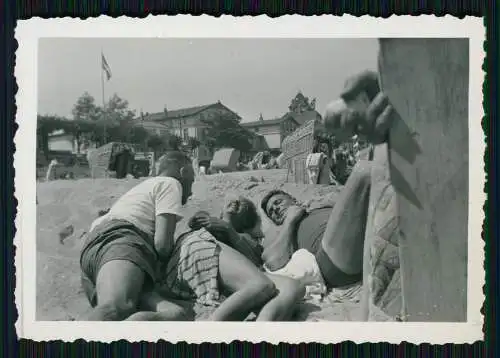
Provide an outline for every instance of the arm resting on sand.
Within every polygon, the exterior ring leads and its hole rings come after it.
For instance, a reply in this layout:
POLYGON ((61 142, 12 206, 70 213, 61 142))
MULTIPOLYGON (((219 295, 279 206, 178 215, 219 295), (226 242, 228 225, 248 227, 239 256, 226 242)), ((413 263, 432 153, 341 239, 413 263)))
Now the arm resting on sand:
POLYGON ((174 234, 176 229, 177 217, 175 214, 161 214, 156 216, 155 231, 154 238, 154 242, 155 248, 161 259, 168 259, 172 250, 174 243, 174 234))

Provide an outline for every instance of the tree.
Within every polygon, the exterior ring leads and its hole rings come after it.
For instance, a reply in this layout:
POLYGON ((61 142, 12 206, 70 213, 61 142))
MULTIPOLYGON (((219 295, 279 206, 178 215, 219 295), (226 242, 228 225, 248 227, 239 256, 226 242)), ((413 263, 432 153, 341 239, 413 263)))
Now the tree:
POLYGON ((102 119, 122 121, 123 120, 133 120, 136 116, 135 111, 129 109, 129 105, 128 101, 119 97, 116 93, 109 99, 104 108, 95 104, 95 98, 86 92, 80 96, 72 109, 73 119, 78 120, 84 119, 89 120, 97 120, 102 119))
POLYGON ((131 143, 143 145, 147 143, 147 141, 151 135, 146 129, 141 126, 135 126, 131 124, 127 124, 128 130, 128 134, 126 140, 126 141, 131 143))
POLYGON ((173 134, 168 134, 170 135, 163 136, 165 142, 166 148, 164 149, 168 150, 172 150, 177 151, 182 150, 182 142, 183 142, 182 138, 178 136, 173 134))
POLYGON ((37 148, 43 152, 46 157, 49 151, 48 144, 48 138, 49 134, 57 130, 61 129, 66 131, 71 130, 74 125, 68 120, 62 117, 46 115, 45 116, 37 115, 37 148))
POLYGON ((146 143, 147 147, 152 149, 155 153, 158 152, 162 151, 166 145, 165 141, 164 141, 163 137, 162 137, 158 135, 152 135, 147 139, 146 143))
POLYGON ((135 112, 128 109, 128 101, 121 98, 116 94, 112 96, 105 110, 95 104, 94 98, 86 92, 77 100, 73 110, 73 121, 62 117, 38 115, 37 136, 38 148, 42 149, 46 156, 48 152, 48 135, 57 130, 61 130, 74 136, 79 150, 81 142, 85 140, 91 141, 100 146, 110 142, 124 142, 136 144, 142 147, 148 147, 158 152, 166 150, 181 150, 182 144, 182 139, 174 134, 168 134, 160 137, 147 131, 144 127, 136 125, 134 121, 135 112))
POLYGON ((154 134, 150 135, 146 141, 146 146, 151 149, 156 153, 171 150, 181 150, 182 139, 180 137, 173 134, 165 134, 161 136, 154 134))
POLYGON ((125 120, 132 120, 136 117, 136 113, 128 108, 129 104, 128 101, 121 98, 115 93, 109 100, 104 111, 103 111, 106 118, 120 121, 125 120))
POLYGON ((95 104, 95 99, 87 92, 77 99, 72 112, 76 125, 71 132, 75 137, 79 149, 82 138, 96 142, 99 146, 112 141, 124 141, 144 144, 147 135, 139 130, 130 125, 123 123, 131 121, 136 117, 135 111, 129 109, 129 104, 127 100, 121 98, 115 93, 109 100, 105 108, 103 108, 95 104), (95 125, 91 127, 84 121, 94 121, 95 125))
POLYGON ((212 149, 217 149, 227 147, 237 149, 241 151, 249 151, 252 147, 252 140, 253 134, 240 125, 237 118, 230 114, 225 114, 211 118, 206 118, 201 120, 208 126, 205 137, 201 143, 212 149))
POLYGON ((97 120, 101 118, 102 112, 102 108, 96 105, 94 97, 89 94, 88 92, 84 92, 77 100, 74 106, 72 111, 73 119, 78 120, 97 120))
POLYGON ((99 132, 99 120, 94 120, 78 119, 72 120, 62 117, 47 115, 37 115, 37 147, 43 151, 46 156, 48 153, 48 136, 53 132, 59 130, 63 130, 65 133, 72 134, 75 138, 79 149, 82 139, 90 139, 96 136, 94 134, 99 132))

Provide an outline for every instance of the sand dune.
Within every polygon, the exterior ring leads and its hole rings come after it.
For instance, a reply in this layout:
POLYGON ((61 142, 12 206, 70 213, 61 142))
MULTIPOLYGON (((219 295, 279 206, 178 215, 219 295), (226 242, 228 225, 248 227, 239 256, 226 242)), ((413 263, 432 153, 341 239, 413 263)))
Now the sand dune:
MULTIPOLYGON (((80 238, 97 216, 99 211, 110 207, 117 198, 140 181, 135 179, 82 179, 78 180, 62 180, 37 184, 38 203, 37 215, 37 320, 74 320, 89 307, 80 287, 79 262, 80 238)), ((329 186, 297 185, 285 182, 286 170, 267 170, 198 177, 193 188, 193 196, 185 208, 185 218, 179 225, 178 232, 185 230, 187 219, 198 210, 202 209, 215 213, 219 213, 225 194, 238 193, 246 196, 257 202, 271 189, 280 188, 293 194, 300 200, 314 206, 324 202, 334 203, 339 188, 329 186)), ((312 321, 325 320, 356 320, 358 312, 359 291, 356 287, 343 297, 341 292, 333 292, 321 300, 317 298, 311 298, 300 304, 295 319, 312 321)), ((210 312, 206 307, 194 306, 198 319, 205 319, 210 312)), ((272 230, 270 224, 264 221, 264 230, 272 230)))

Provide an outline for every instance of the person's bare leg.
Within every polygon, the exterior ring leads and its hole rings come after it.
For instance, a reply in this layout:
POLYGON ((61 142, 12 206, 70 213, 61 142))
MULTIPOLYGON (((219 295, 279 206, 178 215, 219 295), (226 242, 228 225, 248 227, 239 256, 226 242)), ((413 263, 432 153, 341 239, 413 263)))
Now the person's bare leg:
POLYGON ((219 280, 221 288, 228 292, 232 293, 213 313, 210 319, 214 321, 226 321, 243 320, 257 307, 261 307, 264 303, 274 297, 276 293, 275 286, 272 281, 251 262, 245 257, 235 250, 226 245, 220 243, 221 249, 219 260, 219 280))
POLYGON ((94 321, 117 321, 124 320, 136 311, 140 293, 143 289, 145 274, 142 269, 130 261, 124 260, 113 260, 104 264, 100 269, 97 275, 96 281, 97 305, 81 320, 94 321))
POLYGON ((335 266, 348 275, 354 275, 362 272, 363 264, 363 253, 366 224, 368 209, 371 179, 371 162, 364 160, 360 160, 355 166, 336 202, 328 221, 322 241, 322 248, 335 266))
POLYGON ((152 312, 154 311, 140 311, 133 314, 126 319, 128 321, 192 321, 192 319, 188 319, 186 315, 175 312, 169 311, 152 312))
POLYGON ((257 316, 256 321, 286 321, 290 320, 294 312, 294 305, 298 302, 305 296, 305 287, 299 281, 286 277, 275 275, 267 275, 274 283, 278 291, 277 295, 267 303, 266 303, 257 316))
POLYGON ((134 321, 189 321, 194 320, 194 312, 190 312, 184 307, 172 301, 166 299, 156 292, 151 292, 143 293, 140 299, 140 307, 141 311, 134 313, 125 320, 134 321))

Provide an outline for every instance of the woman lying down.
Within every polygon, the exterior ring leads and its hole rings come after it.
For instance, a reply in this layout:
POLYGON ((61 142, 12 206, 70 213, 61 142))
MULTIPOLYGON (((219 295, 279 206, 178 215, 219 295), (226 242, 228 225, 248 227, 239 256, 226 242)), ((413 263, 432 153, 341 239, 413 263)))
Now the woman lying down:
POLYGON ((200 211, 189 220, 189 226, 191 230, 181 235, 177 240, 170 260, 161 266, 154 292, 146 294, 141 301, 142 308, 151 312, 151 320, 169 320, 182 319, 180 313, 183 309, 164 298, 194 300, 205 305, 218 306, 209 319, 215 321, 242 321, 252 312, 257 314, 256 321, 286 321, 292 318, 295 304, 304 297, 305 287, 300 282, 290 278, 265 273, 262 269, 262 249, 260 242, 263 236, 260 227, 260 219, 255 205, 249 200, 243 197, 226 199, 220 218, 213 217, 206 212, 200 211), (227 297, 221 303, 221 296, 227 297))

